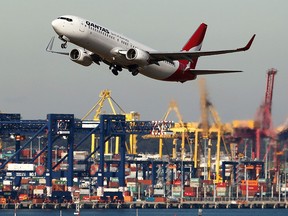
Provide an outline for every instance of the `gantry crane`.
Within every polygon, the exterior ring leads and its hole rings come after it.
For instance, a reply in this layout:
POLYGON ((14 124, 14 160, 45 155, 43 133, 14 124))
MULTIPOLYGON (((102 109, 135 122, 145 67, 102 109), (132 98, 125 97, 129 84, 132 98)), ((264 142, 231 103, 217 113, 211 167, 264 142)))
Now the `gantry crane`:
MULTIPOLYGON (((182 133, 181 140, 181 156, 182 160, 184 159, 185 151, 185 134, 186 130, 184 126, 182 115, 180 113, 178 105, 176 101, 175 100, 171 100, 169 107, 163 118, 164 121, 166 121, 168 117, 172 110, 173 111, 176 113, 178 120, 177 128, 180 129, 181 127, 181 135, 182 133)), ((177 136, 175 136, 173 142, 173 147, 172 158, 175 159, 176 157, 176 142, 177 136)), ((160 144, 159 142, 159 146, 160 148, 160 144)))
MULTIPOLYGON (((224 131, 229 130, 230 133, 232 129, 224 127, 218 114, 218 113, 212 103, 208 98, 208 93, 206 87, 205 81, 203 78, 199 80, 200 93, 201 115, 202 140, 204 150, 205 152, 207 148, 207 155, 205 154, 206 159, 207 157, 207 168, 206 173, 207 171, 206 177, 209 181, 211 178, 211 157, 212 143, 210 137, 210 133, 217 133, 216 158, 216 169, 215 171, 216 175, 215 182, 219 182, 220 178, 220 155, 221 139, 222 139, 227 154, 229 154, 228 150, 226 146, 224 136, 223 137, 224 131), (214 127, 209 125, 209 115, 210 113, 214 122, 214 127)), ((194 158, 194 163, 199 163, 199 152, 198 145, 195 145, 194 158)))
POLYGON ((183 158, 185 154, 185 133, 186 129, 185 129, 183 121, 182 116, 180 113, 177 103, 175 100, 171 100, 167 111, 164 115, 162 119, 163 122, 167 121, 168 117, 173 110, 175 112, 178 119, 178 123, 177 124, 176 123, 174 128, 171 128, 171 131, 173 131, 173 134, 167 134, 163 133, 159 134, 153 134, 145 135, 142 137, 146 139, 149 138, 155 138, 159 139, 159 157, 162 158, 163 154, 163 140, 166 139, 173 139, 173 147, 172 158, 175 159, 176 157, 176 148, 177 140, 181 137, 175 133, 180 132, 182 133, 181 138, 182 142, 181 143, 181 158, 183 158))
MULTIPOLYGON (((94 121, 99 121, 100 114, 104 113, 103 112, 103 107, 106 100, 108 101, 113 114, 125 114, 127 122, 128 121, 132 121, 139 120, 140 118, 140 114, 136 112, 126 113, 125 112, 116 101, 112 98, 111 93, 111 91, 106 89, 107 90, 102 90, 99 95, 100 98, 95 104, 84 116, 81 120, 85 120, 89 116, 90 116, 93 111, 95 111, 93 118, 94 121), (114 105, 114 103, 120 112, 117 113, 114 105)), ((137 135, 131 135, 130 138, 130 145, 128 146, 126 142, 126 148, 128 152, 132 154, 136 154, 137 145, 136 138, 137 135)), ((95 136, 96 135, 92 134, 91 143, 91 152, 94 152, 96 144, 95 142, 96 142, 95 136)), ((120 138, 116 137, 115 143, 115 154, 119 154, 119 139, 120 138)), ((108 140, 105 145, 105 154, 109 154, 109 145, 108 140)), ((110 149, 110 150, 112 154, 112 149, 110 149)))
MULTIPOLYGON (((207 171, 206 169, 204 173, 205 173, 204 177, 205 181, 206 179, 210 180, 211 158, 211 150, 212 144, 211 146, 211 141, 209 138, 209 125, 207 99, 207 91, 205 81, 206 80, 202 78, 200 79, 199 80, 200 94, 201 118, 202 138, 202 149, 204 150, 204 154, 205 160, 207 159, 206 163, 207 165, 207 171), (207 149, 207 153, 206 155, 206 151, 207 149)), ((199 150, 198 145, 195 145, 194 156, 194 164, 197 160, 197 164, 199 164, 199 150)), ((204 169, 206 168, 205 166, 204 169)))

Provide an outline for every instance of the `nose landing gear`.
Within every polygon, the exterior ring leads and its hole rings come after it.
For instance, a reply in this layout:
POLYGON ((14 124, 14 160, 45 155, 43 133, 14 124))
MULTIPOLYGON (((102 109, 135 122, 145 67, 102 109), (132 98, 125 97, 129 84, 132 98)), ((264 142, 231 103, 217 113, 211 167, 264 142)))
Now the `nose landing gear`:
POLYGON ((67 47, 67 40, 63 38, 66 36, 59 36, 59 39, 63 41, 64 43, 61 44, 61 47, 62 49, 66 49, 67 47))
POLYGON ((65 42, 61 44, 61 48, 64 49, 68 48, 67 47, 67 41, 65 41, 65 42))

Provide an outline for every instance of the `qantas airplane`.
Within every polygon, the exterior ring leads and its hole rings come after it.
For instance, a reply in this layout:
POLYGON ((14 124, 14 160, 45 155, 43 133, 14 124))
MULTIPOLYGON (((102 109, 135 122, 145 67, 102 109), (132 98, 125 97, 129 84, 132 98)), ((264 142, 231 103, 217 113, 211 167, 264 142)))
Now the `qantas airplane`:
POLYGON ((160 52, 115 32, 94 22, 76 16, 66 15, 58 18, 52 21, 52 27, 59 36, 59 39, 63 41, 61 48, 66 49, 68 41, 78 46, 80 48, 73 49, 69 52, 53 51, 54 36, 50 41, 46 49, 49 52, 61 54, 69 56, 71 60, 84 66, 89 66, 93 63, 100 64, 100 62, 107 64, 114 75, 117 75, 124 68, 129 70, 134 76, 140 73, 148 77, 159 80, 183 82, 196 79, 198 75, 240 72, 239 70, 200 70, 196 68, 198 57, 223 54, 244 51, 249 49, 256 35, 253 35, 247 45, 241 48, 227 50, 205 51, 200 51, 207 27, 203 22, 183 47, 181 51, 175 52, 160 52))

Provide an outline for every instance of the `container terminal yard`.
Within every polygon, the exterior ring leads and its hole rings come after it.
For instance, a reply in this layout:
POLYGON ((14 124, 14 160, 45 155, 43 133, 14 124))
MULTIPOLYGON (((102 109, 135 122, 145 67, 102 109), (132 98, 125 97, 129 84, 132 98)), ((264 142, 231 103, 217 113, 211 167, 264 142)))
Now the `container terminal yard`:
POLYGON ((82 119, 75 118, 73 114, 48 114, 46 120, 23 120, 18 113, 0 113, 0 142, 1 148, 0 183, 0 208, 73 208, 77 209, 84 208, 288 208, 287 155, 288 126, 284 124, 276 128, 272 127, 272 118, 271 114, 274 80, 276 69, 270 69, 267 73, 267 79, 264 103, 259 106, 254 120, 235 120, 230 123, 223 123, 208 95, 204 79, 199 82, 200 90, 201 122, 184 122, 181 116, 180 109, 175 101, 171 101, 163 119, 156 121, 141 121, 139 112, 125 113, 111 96, 111 91, 103 90, 98 101, 82 119), (109 102, 112 110, 111 114, 103 114, 102 109, 105 101, 109 102), (173 121, 167 120, 171 112, 175 112, 179 120, 173 121), (148 153, 150 144, 157 148, 157 154, 148 153), (93 120, 87 119, 93 113, 93 120), (115 104, 120 111, 116 111, 115 104))

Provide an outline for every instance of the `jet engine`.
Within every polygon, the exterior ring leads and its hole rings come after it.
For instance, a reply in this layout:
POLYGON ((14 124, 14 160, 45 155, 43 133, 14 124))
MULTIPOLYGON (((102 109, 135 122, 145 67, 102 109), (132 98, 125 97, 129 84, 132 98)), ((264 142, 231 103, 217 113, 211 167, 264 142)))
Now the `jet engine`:
POLYGON ((85 50, 81 49, 73 49, 72 51, 71 49, 69 56, 71 60, 75 62, 84 66, 90 66, 93 62, 92 58, 91 57, 85 50))
POLYGON ((149 59, 149 53, 147 53, 147 52, 140 49, 134 48, 132 48, 127 51, 126 56, 127 60, 132 61, 133 61, 137 64, 142 65, 148 64, 147 63, 149 59))

